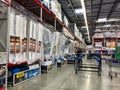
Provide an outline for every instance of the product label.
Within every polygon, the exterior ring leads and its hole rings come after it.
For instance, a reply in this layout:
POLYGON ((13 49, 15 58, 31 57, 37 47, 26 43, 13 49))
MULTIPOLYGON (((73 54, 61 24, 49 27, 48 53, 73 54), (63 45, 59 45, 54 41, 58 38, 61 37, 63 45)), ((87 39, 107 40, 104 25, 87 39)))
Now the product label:
POLYGON ((22 47, 23 51, 26 51, 27 47, 27 43, 23 43, 22 47))
POLYGON ((14 43, 11 42, 10 45, 10 51, 14 51, 14 43))
POLYGON ((20 44, 18 43, 16 43, 16 50, 20 50, 20 44))
POLYGON ((30 50, 34 49, 33 48, 33 44, 31 42, 30 44, 30 50))
POLYGON ((9 54, 9 63, 14 63, 14 56, 16 55, 12 54, 9 54))
POLYGON ((36 46, 37 45, 33 44, 33 50, 36 50, 36 46))
POLYGON ((16 62, 20 62, 20 53, 16 53, 15 56, 15 60, 16 62))
POLYGON ((23 54, 23 59, 26 60, 26 56, 27 56, 25 51, 23 54))

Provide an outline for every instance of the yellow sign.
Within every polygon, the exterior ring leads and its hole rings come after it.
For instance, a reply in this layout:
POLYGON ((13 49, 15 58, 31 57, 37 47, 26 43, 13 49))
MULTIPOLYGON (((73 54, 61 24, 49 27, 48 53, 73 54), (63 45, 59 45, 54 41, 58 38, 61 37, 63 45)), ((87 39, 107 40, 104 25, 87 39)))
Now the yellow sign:
POLYGON ((21 73, 16 74, 16 78, 20 78, 25 76, 25 73, 23 72, 19 72, 21 73))
POLYGON ((62 65, 64 65, 64 61, 62 61, 62 65))
POLYGON ((52 65, 48 65, 48 69, 51 69, 52 67, 52 65))
POLYGON ((2 56, 2 52, 0 52, 0 58, 2 56))

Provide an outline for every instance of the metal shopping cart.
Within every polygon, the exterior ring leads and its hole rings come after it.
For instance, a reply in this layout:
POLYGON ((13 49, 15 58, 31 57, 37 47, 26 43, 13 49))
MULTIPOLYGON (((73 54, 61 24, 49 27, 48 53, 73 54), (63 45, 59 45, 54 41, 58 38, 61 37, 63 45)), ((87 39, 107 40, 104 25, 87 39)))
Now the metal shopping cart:
POLYGON ((108 64, 109 68, 109 75, 112 81, 113 77, 117 77, 118 74, 120 74, 120 69, 119 71, 120 67, 120 59, 115 59, 111 58, 113 59, 109 59, 105 62, 108 64))
POLYGON ((102 67, 102 63, 101 56, 100 54, 96 54, 92 53, 91 55, 93 59, 97 61, 98 64, 97 65, 89 64, 83 64, 83 57, 89 54, 85 54, 81 53, 78 58, 76 54, 76 56, 74 65, 75 71, 76 74, 78 70, 79 71, 89 71, 98 72, 98 75, 101 76, 102 67), (89 70, 83 70, 83 68, 88 68, 89 70), (93 70, 90 70, 91 68, 93 70))

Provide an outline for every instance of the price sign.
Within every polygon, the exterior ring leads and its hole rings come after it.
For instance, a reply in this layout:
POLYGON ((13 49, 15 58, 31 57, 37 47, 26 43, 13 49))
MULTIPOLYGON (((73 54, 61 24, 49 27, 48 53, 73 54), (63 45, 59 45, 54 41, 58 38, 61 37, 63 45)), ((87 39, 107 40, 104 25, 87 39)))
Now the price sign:
POLYGON ((25 76, 25 73, 23 72, 19 72, 21 73, 16 74, 16 78, 20 78, 25 76))
POLYGON ((0 52, 0 57, 2 57, 2 52, 0 52))
POLYGON ((49 71, 52 67, 52 65, 48 65, 48 69, 49 71))

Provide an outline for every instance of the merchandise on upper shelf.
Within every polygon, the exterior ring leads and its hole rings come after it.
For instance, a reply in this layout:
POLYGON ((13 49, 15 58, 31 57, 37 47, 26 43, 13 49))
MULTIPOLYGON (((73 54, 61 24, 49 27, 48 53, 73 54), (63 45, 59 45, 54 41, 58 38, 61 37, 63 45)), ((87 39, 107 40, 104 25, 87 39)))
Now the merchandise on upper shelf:
POLYGON ((103 47, 102 50, 102 54, 105 55, 115 54, 115 48, 111 47, 103 47))
POLYGON ((104 32, 104 37, 106 38, 110 38, 111 36, 111 32, 107 31, 108 32, 104 32))
POLYGON ((105 33, 104 31, 104 37, 107 38, 116 38, 117 37, 116 32, 111 31, 110 33, 110 31, 106 31, 105 33))
POLYGON ((69 24, 68 20, 66 16, 65 15, 63 21, 66 26, 70 25, 69 24))
POLYGON ((75 23, 74 33, 77 38, 81 41, 82 41, 82 35, 78 28, 77 27, 75 23))
POLYGON ((106 42, 106 47, 115 48, 116 44, 116 42, 114 41, 111 42, 107 41, 106 42))
POLYGON ((50 0, 38 0, 42 2, 41 3, 45 5, 49 10, 50 6, 50 0))
POLYGON ((94 47, 94 50, 101 50, 101 47, 94 47))
POLYGON ((7 62, 8 56, 7 52, 0 52, 0 64, 6 64, 7 62))
POLYGON ((111 38, 113 38, 117 37, 116 32, 111 32, 111 38))
POLYGON ((65 28, 63 28, 63 35, 64 33, 66 37, 67 36, 71 38, 72 39, 74 39, 74 35, 73 37, 70 32, 65 28))
POLYGON ((104 38, 104 37, 103 33, 94 33, 96 34, 92 37, 97 38, 104 38))
POLYGON ((119 43, 118 41, 117 46, 120 46, 120 42, 119 43))
POLYGON ((60 3, 56 0, 47 0, 45 1, 49 2, 49 8, 56 16, 61 22, 62 20, 62 12, 60 3))
POLYGON ((97 33, 100 32, 98 33, 102 32, 100 29, 98 29, 93 32, 97 33))
POLYGON ((95 42, 95 47, 102 47, 103 46, 103 42, 95 42))
POLYGON ((117 38, 120 38, 120 32, 117 32, 117 38))

